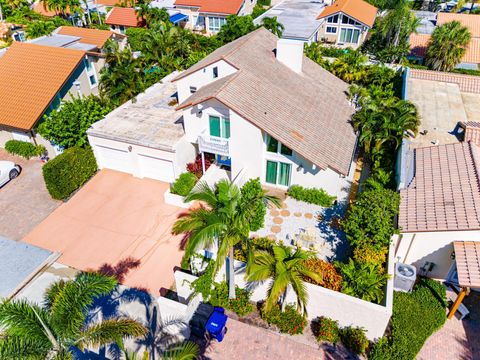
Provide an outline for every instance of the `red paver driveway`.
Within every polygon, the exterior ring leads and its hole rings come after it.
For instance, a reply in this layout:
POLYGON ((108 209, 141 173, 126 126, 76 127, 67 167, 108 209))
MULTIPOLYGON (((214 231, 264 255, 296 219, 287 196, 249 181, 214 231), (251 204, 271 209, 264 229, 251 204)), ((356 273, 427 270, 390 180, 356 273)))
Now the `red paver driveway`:
POLYGON ((161 288, 169 288, 173 283, 173 268, 179 265, 183 253, 179 248, 181 237, 171 235, 171 227, 183 209, 165 204, 163 194, 168 189, 168 184, 153 180, 135 178, 127 174, 103 169, 66 203, 62 205, 25 237, 23 241, 45 248, 62 253, 59 262, 81 270, 96 269, 106 263, 113 265, 128 257, 132 257, 141 261, 141 265, 128 273, 124 283, 129 286, 147 288, 153 295, 158 295, 161 288))
POLYGON ((42 163, 38 158, 27 160, 17 156, 13 156, 9 154, 4 150, 0 148, 0 160, 13 161, 22 167, 22 171, 19 177, 9 182, 0 188, 0 235, 15 240, 21 239, 62 203, 52 199, 47 190, 44 181, 42 173, 42 163))

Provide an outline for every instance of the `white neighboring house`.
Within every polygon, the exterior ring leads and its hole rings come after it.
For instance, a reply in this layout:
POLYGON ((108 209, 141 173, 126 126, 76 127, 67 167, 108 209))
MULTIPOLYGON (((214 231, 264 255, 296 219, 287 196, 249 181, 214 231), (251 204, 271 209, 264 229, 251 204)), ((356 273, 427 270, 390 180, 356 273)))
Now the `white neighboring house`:
POLYGON ((182 112, 174 110, 177 104, 175 85, 170 82, 178 73, 174 72, 136 97, 111 112, 103 119, 93 124, 87 132, 89 142, 94 152, 99 168, 106 168, 128 173, 140 178, 149 178, 172 183, 182 172, 186 171, 186 164, 194 160, 196 153, 194 146, 187 141, 183 129, 182 112))
POLYGON ((399 184, 401 200, 399 219, 400 236, 395 245, 396 249, 395 258, 399 262, 415 265, 419 273, 438 279, 445 279, 455 282, 456 273, 454 248, 453 243, 460 241, 480 242, 480 150, 477 144, 480 137, 480 130, 477 123, 466 123, 465 142, 411 149, 406 142, 402 147, 400 158, 401 171, 399 184))
POLYGON ((285 189, 293 184, 324 189, 341 200, 347 197, 355 167, 354 158, 357 138, 350 123, 354 109, 347 100, 346 94, 348 85, 303 55, 303 42, 279 39, 267 30, 261 28, 220 48, 175 78, 178 92, 179 109, 183 109, 183 115, 186 137, 202 153, 214 154, 218 163, 230 169, 231 181, 241 173, 248 178, 259 177, 264 185, 285 189))

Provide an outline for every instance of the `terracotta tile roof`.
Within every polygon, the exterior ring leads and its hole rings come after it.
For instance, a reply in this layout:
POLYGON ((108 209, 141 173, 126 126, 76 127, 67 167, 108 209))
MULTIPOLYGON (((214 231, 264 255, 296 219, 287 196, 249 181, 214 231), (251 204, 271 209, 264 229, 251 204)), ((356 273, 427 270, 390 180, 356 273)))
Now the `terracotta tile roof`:
POLYGON ((361 0, 336 0, 332 5, 328 6, 319 14, 318 19, 324 18, 331 15, 341 12, 345 14, 370 27, 372 27, 375 21, 376 16, 378 9, 365 1, 361 0))
POLYGON ((480 122, 472 121, 466 121, 468 122, 464 123, 465 128, 464 141, 470 141, 475 144, 479 146, 480 146, 480 122))
POLYGON ((234 14, 238 14, 238 13, 242 6, 244 0, 176 0, 174 5, 178 6, 199 7, 199 12, 206 13, 234 14))
POLYGON ((96 0, 96 3, 100 5, 109 6, 110 6, 112 7, 117 5, 121 2, 118 0, 96 0))
POLYGON ((73 36, 80 37, 79 42, 88 44, 92 44, 96 46, 101 49, 110 38, 115 35, 112 31, 104 30, 93 29, 83 28, 71 26, 62 26, 57 30, 57 34, 73 36))
MULTIPOLYGON (((41 1, 40 1, 33 3, 32 9, 33 11, 38 13, 44 16, 51 17, 57 16, 59 13, 55 11, 51 10, 48 9, 45 2, 41 1)), ((68 7, 65 13, 70 14, 70 10, 68 7)))
POLYGON ((471 287, 475 288, 480 287, 480 242, 466 241, 455 241, 454 243, 455 259, 457 270, 459 285, 463 287, 471 287))
MULTIPOLYGON (((410 48, 410 54, 414 56, 422 58, 426 56, 426 52, 431 35, 427 34, 416 34, 412 33, 409 38, 410 48)), ((468 63, 480 64, 480 38, 472 38, 464 55, 461 62, 468 63)))
POLYGON ((138 19, 136 12, 134 8, 129 8, 113 7, 107 15, 105 23, 109 25, 120 25, 130 27, 140 27, 144 26, 142 19, 138 19))
POLYGON ((274 54, 278 38, 263 28, 261 28, 220 48, 181 74, 176 80, 200 70, 207 65, 223 59, 240 70, 201 88, 180 105, 180 109, 198 104, 210 98, 215 98, 240 115, 305 158, 323 169, 329 167, 344 175, 348 174, 356 142, 356 136, 350 123, 354 110, 347 100, 346 95, 348 85, 304 56, 302 74, 298 74, 277 60, 274 54))
POLYGON ((85 52, 76 50, 25 43, 14 42, 0 59, 0 124, 21 129, 30 130, 43 114, 49 104, 83 59, 85 52))
POLYGON ((418 79, 458 84, 461 92, 472 93, 480 94, 480 77, 478 76, 467 75, 454 73, 442 72, 426 70, 410 69, 409 72, 409 77, 413 79, 418 79))
POLYGON ((414 149, 414 176, 407 188, 400 190, 401 201, 399 219, 399 228, 404 232, 475 230, 480 229, 480 188, 479 183, 480 153, 477 145, 470 142, 455 143, 414 149))
POLYGON ((459 21, 462 25, 467 27, 471 33, 472 37, 480 37, 480 15, 470 14, 450 13, 440 12, 437 16, 437 26, 442 25, 449 22, 455 21, 459 21))

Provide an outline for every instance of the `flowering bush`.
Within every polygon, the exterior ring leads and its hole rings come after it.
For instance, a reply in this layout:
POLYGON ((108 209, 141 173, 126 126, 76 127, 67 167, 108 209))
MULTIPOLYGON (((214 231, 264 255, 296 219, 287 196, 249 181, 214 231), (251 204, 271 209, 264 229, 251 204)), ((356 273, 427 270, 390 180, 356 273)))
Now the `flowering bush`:
POLYGON ((313 327, 313 331, 317 341, 327 341, 334 344, 339 341, 339 329, 338 322, 332 319, 324 317, 319 317, 312 322, 313 327))
POLYGON ((308 277, 304 277, 304 281, 327 288, 336 291, 340 291, 342 286, 342 277, 337 271, 334 265, 322 260, 318 259, 309 259, 304 262, 305 267, 309 270, 316 273, 321 275, 323 281, 318 282, 308 277))
MULTIPOLYGON (((189 162, 186 166, 187 171, 193 174, 198 178, 196 179, 200 179, 203 174, 202 163, 201 155, 199 154, 198 154, 194 162, 190 163, 189 162)), ((213 157, 205 155, 205 172, 209 168, 213 161, 213 157)))
POLYGON ((285 308, 285 311, 282 312, 280 307, 281 306, 277 305, 267 312, 263 306, 260 312, 260 317, 268 323, 268 324, 272 324, 277 326, 280 332, 287 333, 291 335, 304 333, 303 331, 307 323, 306 318, 298 312, 294 306, 288 304, 285 308))

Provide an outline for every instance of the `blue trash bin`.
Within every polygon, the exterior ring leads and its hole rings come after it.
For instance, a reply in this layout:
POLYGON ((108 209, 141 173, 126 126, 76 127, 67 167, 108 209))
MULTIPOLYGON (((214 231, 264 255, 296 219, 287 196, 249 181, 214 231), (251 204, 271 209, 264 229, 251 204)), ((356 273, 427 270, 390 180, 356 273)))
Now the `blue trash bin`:
POLYGON ((216 307, 207 322, 205 327, 209 334, 219 342, 222 341, 226 332, 226 324, 228 317, 225 313, 225 310, 222 308, 218 308, 216 307))

